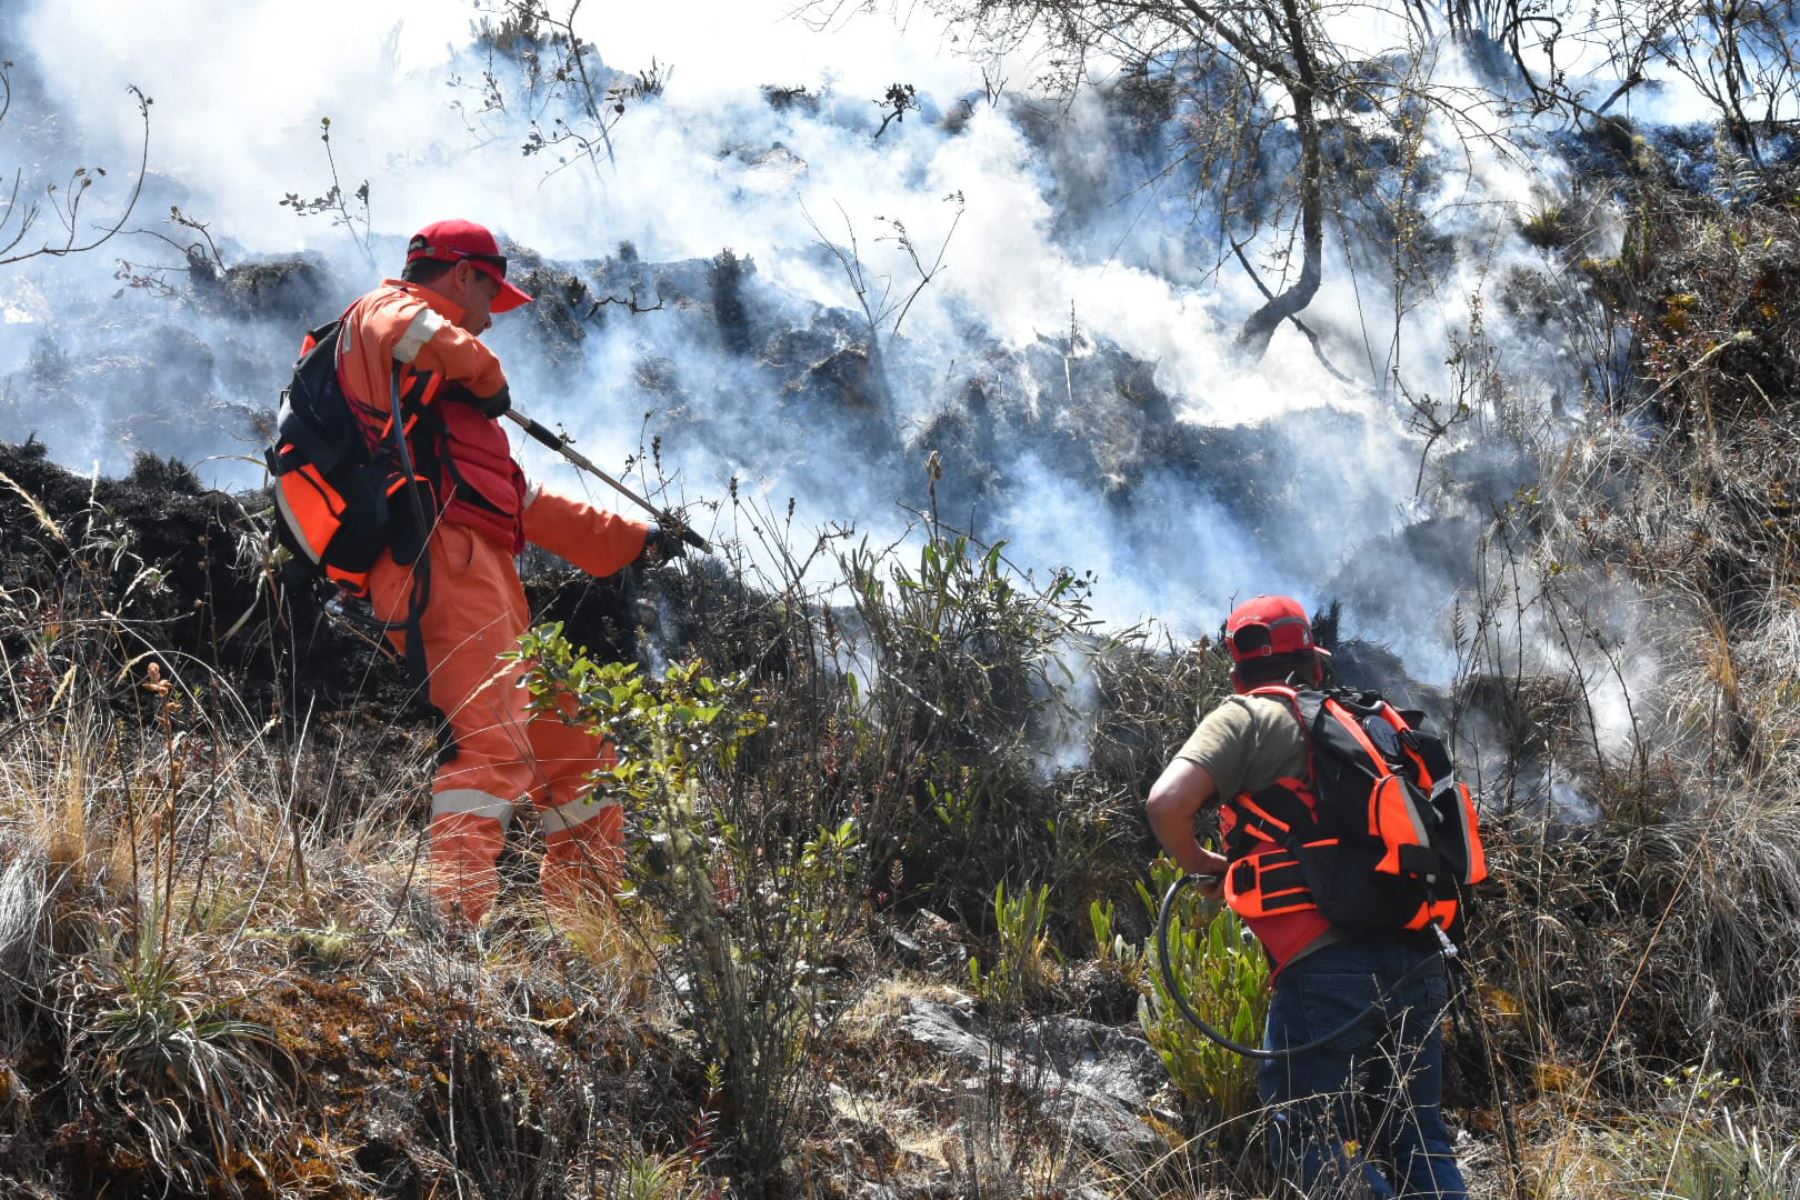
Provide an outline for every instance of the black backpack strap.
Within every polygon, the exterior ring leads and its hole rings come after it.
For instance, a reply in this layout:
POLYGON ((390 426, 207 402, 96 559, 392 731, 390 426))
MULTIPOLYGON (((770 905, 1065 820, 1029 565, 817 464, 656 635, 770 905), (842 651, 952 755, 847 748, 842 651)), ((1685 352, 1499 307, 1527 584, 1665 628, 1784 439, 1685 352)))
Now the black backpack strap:
MULTIPOLYGON (((404 629, 406 637, 406 661, 417 685, 427 691, 429 667, 424 654, 421 620, 430 598, 430 572, 429 539, 432 523, 425 514, 416 489, 409 482, 417 475, 405 431, 406 402, 401 393, 400 382, 405 368, 396 362, 391 375, 392 438, 394 449, 409 485, 402 489, 413 508, 412 516, 420 539, 418 555, 413 564, 412 587, 404 629)), ((422 391, 422 383, 414 387, 415 394, 422 391)))
POLYGON ((1295 693, 1294 708, 1297 716, 1310 742, 1324 713, 1327 694, 1317 690, 1306 690, 1295 693))
POLYGON ((356 430, 347 422, 353 422, 337 386, 336 366, 340 321, 334 321, 309 332, 310 347, 295 363, 291 383, 283 394, 283 410, 278 431, 278 441, 290 442, 300 451, 300 458, 322 472, 330 472, 345 454, 344 440, 356 430), (329 411, 341 407, 343 412, 329 411))
POLYGON ((421 625, 424 611, 430 596, 430 564, 428 554, 422 554, 414 567, 413 585, 406 619, 402 626, 405 637, 405 659, 408 670, 425 701, 429 705, 429 665, 425 655, 421 625))

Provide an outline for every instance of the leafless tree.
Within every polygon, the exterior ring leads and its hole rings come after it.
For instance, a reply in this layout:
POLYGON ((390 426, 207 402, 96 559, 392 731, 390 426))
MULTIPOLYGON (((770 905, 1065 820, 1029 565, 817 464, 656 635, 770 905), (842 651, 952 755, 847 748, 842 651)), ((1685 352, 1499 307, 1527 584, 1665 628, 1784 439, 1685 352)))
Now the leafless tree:
POLYGON ((1784 131, 1792 131, 1800 117, 1800 83, 1794 63, 1796 6, 1793 0, 1678 0, 1658 22, 1659 6, 1646 5, 1646 22, 1626 30, 1631 40, 1654 48, 1663 60, 1718 111, 1721 127, 1737 151, 1762 166, 1766 141, 1784 131))
POLYGON ((649 68, 630 74, 603 67, 596 45, 575 30, 585 0, 569 0, 559 13, 545 0, 475 0, 479 19, 472 28, 478 44, 489 56, 479 84, 473 85, 481 97, 480 113, 513 111, 495 64, 496 56, 513 59, 520 69, 516 106, 528 121, 528 133, 520 148, 526 156, 541 155, 557 160, 551 175, 583 161, 598 173, 603 159, 608 166, 616 164, 611 133, 631 104, 662 96, 674 68, 653 58, 649 68))
MULTIPOLYGON (((1767 141, 1800 122, 1800 78, 1794 69, 1796 0, 1610 0, 1590 5, 1577 0, 1445 0, 1443 14, 1450 32, 1465 44, 1499 46, 1510 60, 1538 112, 1558 110, 1579 121, 1605 116, 1621 99, 1655 79, 1660 67, 1686 82, 1717 111, 1721 128, 1736 151, 1760 165, 1767 141), (1564 65, 1580 61, 1582 69, 1574 74, 1564 65)), ((1431 27, 1431 7, 1422 0, 1408 0, 1412 17, 1421 28, 1431 27)))
MULTIPOLYGON (((71 168, 66 182, 45 183, 40 194, 35 188, 26 191, 23 168, 15 168, 10 184, 0 195, 0 267, 39 257, 61 257, 93 250, 117 235, 129 219, 142 190, 149 145, 149 108, 153 101, 134 85, 126 90, 135 98, 143 124, 143 137, 135 180, 127 197, 115 215, 95 223, 84 223, 83 207, 107 173, 104 167, 79 165, 71 168), (46 212, 53 215, 60 230, 37 245, 34 232, 46 212)), ((13 104, 12 62, 0 62, 0 129, 4 126, 13 104)))
POLYGON ((837 205, 845 226, 848 245, 831 240, 802 205, 802 212, 820 244, 839 263, 863 313, 872 350, 878 354, 883 336, 897 336, 910 308, 927 286, 945 270, 945 255, 966 207, 962 192, 953 192, 942 199, 954 209, 950 224, 928 267, 920 254, 918 245, 899 218, 876 218, 889 232, 875 240, 892 242, 911 267, 911 278, 897 282, 892 275, 877 274, 866 265, 853 223, 841 205, 837 205))
MULTIPOLYGON (((1216 213, 1221 227, 1222 263, 1237 258, 1266 297, 1238 332, 1242 351, 1259 358, 1282 323, 1298 321, 1322 285, 1327 217, 1343 208, 1337 200, 1351 183, 1334 165, 1334 147, 1350 148, 1374 125, 1442 118, 1463 138, 1493 137, 1492 126, 1475 116, 1486 97, 1433 84, 1427 73, 1406 69, 1417 47, 1403 45, 1381 52, 1349 48, 1328 31, 1369 14, 1370 5, 1349 0, 932 0, 938 14, 978 34, 980 44, 1000 54, 1030 43, 1048 46, 1046 82, 1071 94, 1102 64, 1155 71, 1183 90, 1191 116, 1176 159, 1165 168, 1189 172, 1199 201, 1216 213), (1242 249, 1253 232, 1271 233, 1274 249, 1262 256, 1277 280, 1266 284, 1242 249)), ((829 0, 812 8, 814 20, 834 20, 846 4, 829 0)), ((1407 13, 1394 1, 1393 16, 1407 13)))
POLYGON ((321 142, 325 148, 331 179, 331 185, 322 195, 309 199, 293 192, 288 192, 278 205, 289 208, 298 216, 329 215, 333 225, 346 229, 372 269, 378 269, 373 243, 369 179, 363 179, 353 193, 347 193, 340 178, 331 141, 331 118, 321 117, 321 142))

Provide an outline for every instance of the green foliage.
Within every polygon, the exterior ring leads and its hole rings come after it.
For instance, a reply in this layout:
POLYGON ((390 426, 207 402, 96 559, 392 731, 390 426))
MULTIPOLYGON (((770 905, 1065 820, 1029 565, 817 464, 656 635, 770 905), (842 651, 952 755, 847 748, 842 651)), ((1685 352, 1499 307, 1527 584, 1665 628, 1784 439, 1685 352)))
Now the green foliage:
POLYGON ((1738 1123, 1727 1113, 1718 1126, 1690 1131, 1672 1164, 1668 1184, 1661 1194, 1693 1200, 1789 1200, 1800 1192, 1800 1145, 1793 1140, 1792 1133, 1738 1123))
POLYGON ((339 925, 334 919, 323 929, 298 929, 293 932, 293 949, 324 968, 334 968, 346 964, 356 947, 355 930, 339 925))
POLYGON ((957 789, 947 784, 941 787, 935 782, 927 780, 925 786, 931 812, 945 828, 948 836, 966 839, 974 835, 980 816, 980 809, 977 803, 978 793, 967 789, 957 789))
POLYGON ((862 912, 861 834, 855 817, 826 819, 835 802, 813 770, 782 774, 797 757, 769 751, 758 739, 779 736, 745 674, 713 679, 698 663, 674 664, 660 682, 646 679, 633 664, 597 663, 570 645, 558 625, 527 633, 520 648, 533 711, 559 714, 604 736, 617 748, 618 762, 601 774, 638 824, 646 854, 630 869, 634 885, 622 901, 646 907, 653 919, 644 921, 707 1057, 720 1064, 734 1153, 747 1178, 769 1181, 780 1173, 790 1118, 808 1078, 804 1065, 833 1019, 831 962, 842 957, 862 912))
POLYGON ((702 674, 699 663, 671 665, 665 680, 653 690, 633 663, 597 663, 570 644, 559 623, 526 632, 516 655, 530 665, 525 681, 532 712, 590 723, 616 747, 619 761, 607 778, 635 799, 650 800, 690 785, 707 765, 730 765, 743 742, 766 725, 765 718, 747 703, 748 686, 742 674, 720 682, 702 674))
POLYGON ((1711 1105, 1695 1093, 1678 1098, 1684 1107, 1680 1120, 1651 1116, 1632 1122, 1630 1135, 1607 1139, 1604 1144, 1612 1178, 1599 1193, 1608 1196, 1654 1196, 1677 1200, 1789 1200, 1800 1193, 1800 1146, 1792 1136, 1792 1114, 1766 1111, 1754 1103, 1742 1108, 1711 1105))
POLYGON ((1661 1076, 1660 1084, 1686 1103, 1711 1108, 1743 1085, 1742 1079, 1735 1076, 1727 1077, 1722 1070, 1689 1064, 1674 1073, 1661 1076))
POLYGON ((982 550, 966 537, 931 527, 913 563, 865 542, 839 556, 858 619, 858 656, 875 667, 857 686, 863 702, 856 719, 864 729, 898 741, 897 751, 920 775, 914 788, 894 793, 867 823, 873 862, 903 861, 913 896, 974 917, 987 909, 991 886, 1027 861, 1049 864, 1042 877, 1058 892, 1086 871, 1091 860, 1114 840, 1102 803, 1067 804, 1048 785, 1049 766, 1038 748, 1054 741, 1073 718, 1064 696, 1075 677, 1071 664, 1101 648, 1087 606, 1088 579, 1062 571, 1042 586, 1010 567, 1000 543, 982 550))
POLYGON ((95 1092, 99 1106, 133 1129, 146 1156, 173 1180, 192 1187, 233 1160, 256 1163, 276 1122, 278 1096, 285 1090, 271 1064, 288 1059, 272 1029, 235 1017, 228 1006, 205 994, 171 956, 149 948, 123 963, 116 977, 97 986, 95 1011, 76 1045, 77 1076, 95 1092))
MULTIPOLYGON (((1169 941, 1173 970, 1195 1012, 1235 1041, 1258 1044, 1268 1002, 1268 963, 1260 946, 1246 940, 1243 926, 1234 913, 1188 889, 1179 900, 1170 924, 1169 941)), ((1185 1020, 1173 1002, 1156 961, 1157 951, 1153 935, 1135 957, 1143 979, 1148 981, 1149 994, 1140 999, 1139 1018, 1147 1040, 1156 1049, 1177 1087, 1191 1100, 1206 1105, 1215 1120, 1228 1121, 1253 1111, 1257 1105, 1254 1063, 1212 1042, 1185 1020)), ((1164 856, 1153 865, 1151 888, 1138 883, 1139 895, 1153 923, 1164 892, 1181 874, 1179 867, 1164 856)), ((1127 948, 1117 942, 1111 952, 1123 958, 1127 948)), ((1095 933, 1103 932, 1098 918, 1095 933)))
POLYGON ((1568 206, 1564 203, 1546 198, 1541 198, 1523 213, 1520 230, 1521 235, 1527 243, 1541 249, 1557 249, 1568 245, 1578 233, 1571 220, 1568 206))
POLYGON ((1682 185, 1640 137, 1631 138, 1632 173, 1615 198, 1623 221, 1617 260, 1583 266, 1594 284, 1589 322, 1633 368, 1592 374, 1603 421, 1569 430, 1552 420, 1527 439, 1542 449, 1545 477, 1520 490, 1483 546, 1482 584, 1457 611, 1459 753, 1506 761, 1485 776, 1496 876, 1537 879, 1524 905, 1494 905, 1474 917, 1471 942, 1497 948, 1488 977, 1523 1004, 1543 1056, 1607 1061, 1625 1045, 1645 1064, 1690 1054, 1698 1037, 1734 1047, 1733 1069, 1761 1090, 1788 1092, 1793 1087, 1800 924, 1746 915, 1796 912, 1800 891, 1794 805, 1800 732, 1792 597, 1800 580, 1794 548, 1794 480, 1800 472, 1800 277, 1793 268, 1800 231, 1791 167, 1754 170, 1738 145, 1719 143, 1710 194, 1682 185), (1552 841, 1555 870, 1543 871, 1543 832, 1505 815, 1550 765, 1599 810, 1594 835, 1552 841), (1693 869, 1691 827, 1697 814, 1735 831, 1693 869), (1664 658, 1654 680, 1632 672, 1622 651, 1653 631, 1664 658), (1620 944, 1644 945, 1641 965, 1595 969, 1620 944), (1637 598, 1627 610, 1605 611, 1595 597, 1620 594, 1621 579, 1637 598), (1529 629, 1556 630, 1557 650, 1534 649, 1529 629), (1615 1012, 1600 1030, 1571 1015, 1615 1012), (1591 465, 1574 484, 1561 467, 1579 460, 1591 465))
POLYGON ((1096 956, 1101 962, 1122 967, 1129 965, 1135 967, 1138 961, 1136 950, 1120 935, 1115 932, 1116 916, 1116 906, 1112 901, 1095 899, 1089 906, 1090 923, 1096 944, 1096 956))
POLYGON ((1004 542, 979 553, 967 537, 931 534, 922 545, 916 570, 863 544, 843 557, 843 566, 873 650, 880 656, 880 673, 870 686, 871 697, 884 714, 911 713, 917 728, 938 748, 995 753, 1010 760, 1024 752, 1036 718, 1056 701, 1059 687, 1071 678, 1056 652, 1074 635, 1090 631, 1095 624, 1086 611, 1086 580, 1061 572, 1041 591, 1018 577, 1004 559, 1004 542))
POLYGON ((616 1167, 604 1193, 611 1200, 691 1200, 716 1194, 716 1188, 707 1181, 695 1181, 693 1164, 684 1157, 649 1154, 632 1150, 623 1162, 616 1167))
POLYGON ((972 956, 969 961, 970 978, 977 994, 996 1009, 1028 1004, 1046 995, 1052 984, 1051 964, 1057 953, 1047 933, 1050 888, 1046 885, 1026 887, 1023 894, 1009 897, 1003 881, 996 886, 992 905, 999 942, 999 954, 992 968, 984 972, 978 959, 972 956))
POLYGON ((1800 1195, 1800 1147, 1791 1136, 1792 1114, 1768 1111, 1745 1086, 1742 1080, 1704 1062, 1686 1065, 1658 1080, 1666 1093, 1665 1108, 1680 1111, 1679 1122, 1646 1120, 1641 1123, 1640 1145, 1653 1148, 1643 1159, 1654 1164, 1663 1177, 1656 1194, 1688 1200, 1772 1200, 1800 1195))

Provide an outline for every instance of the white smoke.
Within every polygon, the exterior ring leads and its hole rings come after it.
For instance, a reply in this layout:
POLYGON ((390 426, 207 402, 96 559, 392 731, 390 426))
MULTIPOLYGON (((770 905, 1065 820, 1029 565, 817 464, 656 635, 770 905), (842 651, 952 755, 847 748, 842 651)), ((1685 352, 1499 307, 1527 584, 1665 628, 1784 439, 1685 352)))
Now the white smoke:
MULTIPOLYGON (((903 298, 917 280, 890 223, 899 220, 927 265, 942 246, 946 269, 920 293, 897 337, 883 325, 891 409, 864 420, 772 393, 772 371, 699 330, 681 302, 635 318, 614 307, 553 356, 518 316, 492 332, 522 406, 576 434, 590 457, 616 468, 660 433, 682 497, 719 500, 732 480, 776 510, 794 497, 802 523, 852 522, 882 537, 910 519, 895 502, 922 504, 928 433, 977 379, 999 387, 993 463, 1004 485, 969 514, 982 537, 1007 540, 1022 566, 1096 571, 1096 611, 1119 625, 1154 616, 1184 635, 1214 628, 1234 597, 1285 590, 1316 603, 1362 551, 1412 526, 1418 446, 1386 392, 1392 298, 1332 246, 1326 285, 1306 314, 1338 368, 1378 386, 1340 382, 1294 328, 1281 329, 1261 363, 1245 365, 1231 351, 1238 323, 1262 298, 1235 262, 1220 268, 1204 205, 1117 138, 1102 101, 1090 93, 1051 118, 1026 94, 1027 68, 997 104, 941 25, 856 19, 819 34, 785 18, 786 2, 595 7, 580 30, 613 69, 673 68, 661 97, 629 100, 599 159, 520 153, 529 117, 516 64, 480 53, 469 37, 475 9, 425 0, 322 0, 301 10, 269 0, 26 0, 0 26, 42 88, 38 117, 15 114, 0 135, 44 169, 76 152, 125 174, 141 131, 124 89, 134 82, 152 96, 152 181, 132 225, 191 239, 161 220, 170 204, 209 224, 229 263, 313 253, 329 272, 317 322, 398 265, 405 237, 431 219, 466 215, 578 275, 628 242, 645 265, 711 258, 727 248, 754 264, 746 299, 762 324, 807 330, 833 309, 853 332, 862 321, 849 280, 820 240, 857 244, 871 278, 903 298), (1070 362, 1103 349, 1141 362, 1181 423, 1182 448, 1148 443, 1130 401, 1050 386, 1024 369, 1026 355, 1059 343, 1070 362), (291 192, 310 200, 329 186, 322 117, 344 188, 369 180, 372 264, 350 229, 278 205, 291 192), (877 136, 883 91, 898 80, 916 85, 923 106, 877 136), (807 102, 773 108, 760 86, 807 87, 807 102), (480 77, 492 68, 509 108, 483 111, 480 77)), ((150 235, 127 234, 102 254, 0 271, 0 375, 28 426, 0 431, 19 439, 42 417, 30 394, 55 372, 38 360, 62 354, 76 381, 57 394, 84 414, 51 450, 66 461, 124 466, 127 450, 106 430, 136 398, 79 382, 133 378, 160 395, 206 394, 230 412, 270 408, 302 330, 131 288, 115 300, 114 259, 180 260, 150 235)), ((1473 174, 1445 169, 1429 210, 1458 244, 1456 266, 1406 308, 1400 339, 1417 387, 1443 387, 1442 348, 1500 262, 1526 253, 1510 230, 1511 206, 1530 193, 1515 165, 1480 156, 1473 174)), ((1392 568, 1430 578, 1431 611, 1349 606, 1350 631, 1383 638, 1436 677, 1448 676, 1448 599, 1460 583, 1454 563, 1407 559, 1392 568)), ((254 449, 227 430, 192 421, 139 430, 142 444, 196 458, 254 449)), ((1575 391, 1574 368, 1522 336, 1510 349, 1535 364, 1529 386, 1575 391)), ((530 470, 573 487, 573 478, 545 452, 523 448, 530 470)), ((204 473, 215 482, 255 483, 251 464, 223 460, 204 473)))

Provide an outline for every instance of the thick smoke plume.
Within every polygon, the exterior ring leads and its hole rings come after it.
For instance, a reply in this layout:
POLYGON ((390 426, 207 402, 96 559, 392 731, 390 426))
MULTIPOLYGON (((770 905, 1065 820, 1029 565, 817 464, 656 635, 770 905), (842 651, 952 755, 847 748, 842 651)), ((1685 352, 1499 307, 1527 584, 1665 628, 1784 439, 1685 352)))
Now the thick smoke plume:
MULTIPOLYGON (((619 106, 602 149, 521 150, 571 112, 533 82, 531 60, 446 4, 322 4, 297 21, 290 6, 194 0, 175 9, 101 1, 13 6, 0 23, 14 57, 15 106, 0 136, 31 178, 77 158, 116 165, 102 190, 118 191, 140 134, 126 85, 154 96, 150 169, 130 227, 104 255, 35 260, 0 276, 0 438, 39 436, 64 463, 117 472, 142 448, 198 461, 210 482, 257 484, 255 453, 300 335, 398 265, 409 232, 442 215, 466 215, 498 228, 539 302, 492 332, 522 407, 569 430, 600 463, 673 479, 666 493, 729 532, 729 494, 755 496, 813 526, 851 525, 885 539, 930 505, 1033 570, 1093 570, 1097 612, 1117 625, 1155 617, 1185 637, 1214 628, 1234 597, 1275 590, 1347 601, 1350 632, 1392 644, 1422 678, 1451 675, 1450 603, 1477 560, 1472 521, 1530 477, 1523 440, 1425 441, 1402 396, 1455 393, 1441 347, 1476 337, 1519 395, 1578 397, 1582 372, 1550 332, 1478 310, 1475 299, 1530 249, 1516 236, 1517 166, 1483 149, 1472 169, 1445 143, 1426 206, 1439 248, 1425 298, 1400 312, 1367 267, 1380 249, 1334 239, 1324 288, 1306 315, 1324 355, 1288 326, 1259 363, 1233 353, 1236 328, 1262 297, 1220 244, 1210 200, 1168 164, 1190 111, 1114 79, 1061 107, 997 65, 958 57, 948 29, 864 19, 819 34, 756 5, 596 17, 579 31, 597 46, 619 106), (335 167, 340 205, 302 216, 305 202, 328 196, 335 167), (891 103, 896 78, 912 86, 915 108, 891 103), (935 451, 944 471, 933 495, 924 464, 935 451)), ((541 450, 522 448, 529 469, 565 486, 580 486, 541 450)))

